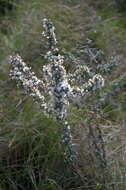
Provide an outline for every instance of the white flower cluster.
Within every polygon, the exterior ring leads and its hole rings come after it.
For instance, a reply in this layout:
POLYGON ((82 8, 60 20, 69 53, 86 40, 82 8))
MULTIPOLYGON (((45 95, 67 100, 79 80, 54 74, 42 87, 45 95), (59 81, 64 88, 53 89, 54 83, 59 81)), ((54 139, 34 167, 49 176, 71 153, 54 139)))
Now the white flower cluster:
POLYGON ((59 50, 55 47, 57 43, 57 42, 54 30, 55 30, 55 28, 52 24, 48 19, 44 18, 43 20, 43 24, 44 32, 42 33, 44 37, 45 36, 46 37, 48 41, 48 45, 51 50, 55 51, 59 50))
POLYGON ((52 107, 54 113, 56 113, 57 117, 59 120, 63 120, 63 119, 66 115, 67 108, 69 104, 68 97, 71 92, 71 88, 67 80, 66 71, 62 64, 63 64, 63 55, 62 57, 59 53, 57 56, 53 55, 51 51, 49 51, 45 57, 48 59, 49 63, 49 64, 43 67, 44 79, 45 77, 48 86, 48 90, 51 97, 52 107))
POLYGON ((104 85, 104 78, 99 74, 94 75, 92 78, 91 78, 88 80, 89 81, 83 84, 79 87, 77 87, 73 88, 73 91, 75 95, 74 96, 77 94, 78 95, 79 95, 83 96, 92 91, 94 91, 103 87, 104 85))
POLYGON ((31 72, 31 68, 30 68, 24 63, 19 55, 15 55, 17 56, 10 56, 10 61, 12 65, 12 70, 10 71, 10 75, 12 79, 16 80, 18 85, 19 86, 23 87, 27 93, 33 97, 36 102, 37 102, 46 109, 45 99, 41 92, 42 92, 44 87, 44 83, 36 77, 34 72, 31 72))
POLYGON ((95 74, 97 75, 94 75, 92 79, 89 79, 88 84, 88 86, 95 89, 100 88, 104 86, 104 78, 99 74, 95 74))
POLYGON ((74 73, 68 75, 68 79, 70 83, 72 86, 72 93, 74 93, 70 95, 74 98, 76 98, 79 94, 79 96, 83 96, 91 91, 93 91, 104 86, 104 78, 99 74, 94 75, 87 66, 79 64, 77 68, 74 73))
POLYGON ((74 83, 76 83, 76 81, 83 81, 83 83, 87 81, 90 77, 91 73, 89 68, 87 66, 83 65, 79 64, 81 65, 78 65, 74 73, 68 75, 69 80, 71 84, 74 83))

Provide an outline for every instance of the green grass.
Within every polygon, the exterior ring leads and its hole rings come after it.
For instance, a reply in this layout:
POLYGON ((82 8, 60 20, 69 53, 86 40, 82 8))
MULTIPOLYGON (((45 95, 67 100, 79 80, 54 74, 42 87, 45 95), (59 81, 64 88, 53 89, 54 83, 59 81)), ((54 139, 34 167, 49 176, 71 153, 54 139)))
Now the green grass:
MULTIPOLYGON (((126 38, 125 31, 126 23, 125 21, 126 17, 125 13, 119 13, 116 8, 114 2, 97 0, 96 2, 79 0, 78 2, 74 0, 66 0, 62 1, 56 0, 43 0, 42 2, 39 0, 23 0, 20 2, 16 3, 16 8, 6 13, 2 18, 0 22, 0 186, 1 190, 20 190, 18 189, 33 190, 69 190, 76 189, 82 186, 80 189, 105 189, 104 183, 108 183, 108 189, 125 190, 126 186, 124 177, 126 169, 125 164, 125 112, 126 110, 125 101, 126 79, 122 82, 121 87, 117 89, 116 94, 112 96, 112 100, 118 105, 113 106, 109 103, 104 106, 104 116, 103 120, 100 124, 103 131, 105 140, 107 141, 106 148, 109 160, 113 160, 110 167, 103 175, 97 159, 93 154, 93 149, 88 138, 87 118, 85 105, 83 110, 75 106, 70 106, 68 120, 72 127, 73 136, 79 139, 79 166, 72 166, 68 163, 64 163, 64 152, 61 143, 61 132, 60 125, 55 122, 52 118, 46 118, 43 113, 39 110, 39 106, 34 104, 32 98, 26 96, 23 90, 16 87, 15 82, 11 81, 9 77, 9 73, 10 67, 8 59, 9 55, 19 53, 25 61, 35 72, 37 76, 41 78, 41 68, 46 63, 41 54, 45 54, 47 48, 45 41, 42 37, 42 19, 46 17, 51 19, 55 27, 60 51, 64 48, 71 52, 76 52, 74 49, 78 41, 84 43, 86 37, 92 38, 96 47, 105 51, 106 58, 113 54, 119 56, 118 66, 117 69, 109 79, 107 83, 119 77, 124 71, 126 67, 125 64, 126 58, 125 54, 126 38), (109 183, 115 183, 113 188, 109 183), (111 172, 111 178, 109 175, 111 172)), ((69 63, 64 63, 69 70, 72 66, 69 63)), ((90 102, 86 106, 90 108, 90 102)))

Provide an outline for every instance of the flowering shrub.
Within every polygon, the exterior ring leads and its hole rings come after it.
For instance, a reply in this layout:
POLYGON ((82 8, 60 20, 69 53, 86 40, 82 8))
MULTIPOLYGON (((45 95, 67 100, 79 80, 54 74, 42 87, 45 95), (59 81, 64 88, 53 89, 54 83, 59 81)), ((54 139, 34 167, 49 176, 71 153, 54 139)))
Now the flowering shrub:
MULTIPOLYGON (((67 158, 71 160, 75 159, 77 155, 76 146, 73 142, 72 136, 70 131, 70 127, 67 121, 67 109, 70 102, 89 94, 93 92, 99 91, 104 85, 104 79, 102 75, 98 73, 99 68, 95 73, 88 67, 83 63, 78 62, 76 69, 74 73, 67 73, 65 68, 63 64, 64 62, 64 57, 60 55, 58 48, 56 46, 57 42, 54 30, 55 30, 54 26, 52 25, 51 21, 45 18, 43 21, 43 26, 44 30, 43 35, 47 38, 48 50, 45 56, 45 58, 49 63, 43 66, 43 76, 42 80, 38 79, 28 66, 24 63, 19 55, 13 56, 10 57, 10 61, 12 66, 10 73, 11 79, 16 80, 18 86, 22 87, 29 95, 33 97, 34 101, 38 103, 43 110, 46 115, 52 115, 61 125, 63 133, 62 136, 62 141, 65 145, 66 149, 65 153, 67 158), (46 94, 50 94, 50 99, 46 98, 46 94)), ((110 70, 110 64, 106 64, 104 68, 101 73, 104 74, 110 70)), ((91 52, 91 50, 87 48, 86 51, 87 52, 94 56, 91 52)), ((71 60, 76 62, 73 56, 71 60)), ((97 61, 97 56, 95 56, 95 61, 97 61)))

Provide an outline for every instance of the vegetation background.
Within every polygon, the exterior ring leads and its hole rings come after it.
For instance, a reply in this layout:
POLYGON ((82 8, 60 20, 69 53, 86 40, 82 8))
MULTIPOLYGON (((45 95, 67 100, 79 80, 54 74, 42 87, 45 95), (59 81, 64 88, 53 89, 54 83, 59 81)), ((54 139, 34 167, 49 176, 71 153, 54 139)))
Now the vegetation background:
MULTIPOLYGON (((41 78, 41 69, 45 62, 42 56, 46 51, 46 45, 44 40, 41 35, 42 31, 42 19, 46 17, 51 19, 56 29, 56 33, 60 50, 64 48, 69 52, 73 53, 79 57, 83 57, 81 51, 77 54, 77 43, 84 44, 86 38, 92 39, 95 47, 104 51, 106 57, 113 55, 118 57, 117 70, 107 79, 105 89, 111 81, 119 78, 125 72, 126 66, 126 14, 124 1, 104 0, 52 0, 24 0, 20 1, 16 0, 0 0, 0 190, 82 190, 89 189, 102 190, 106 189, 111 190, 126 190, 126 157, 126 127, 126 79, 123 80, 115 91, 111 93, 110 101, 103 108, 104 117, 100 124, 106 143, 106 150, 109 166, 104 173, 103 168, 99 167, 99 162, 93 153, 88 136, 88 129, 86 122, 85 110, 71 106, 69 112, 69 121, 72 127, 73 136, 78 139, 79 145, 79 165, 73 165, 64 161, 64 156, 60 141, 61 132, 59 125, 50 118, 48 119, 44 116, 43 112, 39 110, 38 106, 34 104, 32 98, 28 97, 23 90, 17 88, 15 82, 10 80, 9 75, 10 66, 8 61, 9 55, 19 53, 28 65, 32 67, 38 77, 41 78)), ((66 62, 65 65, 67 70, 72 69, 72 65, 66 62)))

